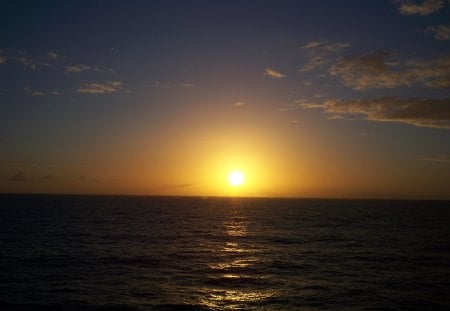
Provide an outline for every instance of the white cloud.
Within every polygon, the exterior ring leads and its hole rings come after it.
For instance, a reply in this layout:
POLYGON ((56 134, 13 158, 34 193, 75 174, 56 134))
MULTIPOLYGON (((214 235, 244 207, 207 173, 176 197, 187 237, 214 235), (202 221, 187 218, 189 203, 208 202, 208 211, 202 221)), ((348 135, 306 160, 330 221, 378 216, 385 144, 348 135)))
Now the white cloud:
POLYGON ((440 99, 408 98, 400 97, 379 97, 381 98, 369 99, 337 100, 335 99, 328 100, 321 104, 312 104, 308 103, 302 104, 302 108, 319 108, 332 115, 332 117, 355 116, 359 116, 365 119, 373 121, 395 122, 408 124, 420 127, 424 127, 450 129, 450 98, 440 99))
POLYGON ((81 87, 78 90, 79 93, 88 94, 106 94, 116 92, 122 89, 122 82, 118 81, 107 81, 109 82, 99 83, 86 83, 81 87))
POLYGON ((286 75, 278 71, 274 70, 270 68, 266 68, 264 72, 264 75, 266 75, 272 78, 277 79, 285 78, 286 76, 286 75))
POLYGON ((450 27, 445 25, 440 25, 436 26, 430 26, 426 28, 425 32, 428 33, 433 34, 435 39, 438 40, 445 41, 450 40, 450 27))
POLYGON ((427 15, 431 14, 440 10, 444 7, 444 0, 423 0, 421 3, 417 4, 409 0, 401 0, 400 3, 399 10, 401 14, 406 15, 427 15))

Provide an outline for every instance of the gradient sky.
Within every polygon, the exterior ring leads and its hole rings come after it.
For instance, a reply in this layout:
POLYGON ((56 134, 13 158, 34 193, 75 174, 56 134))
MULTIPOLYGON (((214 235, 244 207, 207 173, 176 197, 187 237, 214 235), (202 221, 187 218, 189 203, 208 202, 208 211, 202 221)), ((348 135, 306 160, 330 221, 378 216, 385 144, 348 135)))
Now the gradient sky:
POLYGON ((229 195, 315 197, 357 197, 450 199, 450 0, 407 1, 395 0, 225 1, 0 1, 0 192, 198 195, 229 195), (227 173, 240 168, 246 175, 246 185, 232 189, 227 182, 227 173))

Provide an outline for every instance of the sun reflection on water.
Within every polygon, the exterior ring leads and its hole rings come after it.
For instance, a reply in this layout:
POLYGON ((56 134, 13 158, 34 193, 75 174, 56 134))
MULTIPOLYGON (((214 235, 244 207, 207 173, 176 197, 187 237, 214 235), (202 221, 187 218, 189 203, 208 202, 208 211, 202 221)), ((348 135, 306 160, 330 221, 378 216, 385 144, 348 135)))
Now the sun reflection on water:
POLYGON ((219 290, 213 289, 208 293, 208 297, 201 302, 208 307, 213 309, 224 310, 239 310, 248 309, 248 306, 254 304, 256 309, 257 302, 268 299, 276 295, 275 291, 270 291, 262 292, 252 291, 230 290, 219 290))
POLYGON ((272 289, 267 285, 270 280, 270 275, 265 274, 260 270, 262 261, 260 257, 261 250, 248 238, 253 234, 249 230, 249 220, 241 213, 237 202, 232 202, 233 209, 231 210, 228 218, 223 221, 223 231, 229 238, 218 250, 220 262, 211 262, 208 266, 212 271, 211 286, 202 289, 203 294, 203 298, 200 303, 214 310, 238 310, 249 309, 252 305, 256 310, 266 300, 277 295, 276 290, 272 289))

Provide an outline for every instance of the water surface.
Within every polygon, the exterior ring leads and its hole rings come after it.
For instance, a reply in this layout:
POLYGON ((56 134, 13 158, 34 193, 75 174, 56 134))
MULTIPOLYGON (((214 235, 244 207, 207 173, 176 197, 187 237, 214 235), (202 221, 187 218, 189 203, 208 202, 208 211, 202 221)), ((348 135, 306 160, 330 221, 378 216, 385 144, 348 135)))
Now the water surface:
POLYGON ((204 198, 89 196, 0 195, 0 308, 12 310, 52 309, 57 310, 323 310, 437 310, 450 308, 450 203, 440 201, 402 201, 204 198))

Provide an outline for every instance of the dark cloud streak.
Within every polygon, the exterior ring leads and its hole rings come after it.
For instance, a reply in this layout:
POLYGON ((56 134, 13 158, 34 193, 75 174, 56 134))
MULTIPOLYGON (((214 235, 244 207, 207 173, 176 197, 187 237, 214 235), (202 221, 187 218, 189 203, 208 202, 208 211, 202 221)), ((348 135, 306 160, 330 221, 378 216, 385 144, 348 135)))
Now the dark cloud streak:
POLYGON ((355 116, 361 116, 365 119, 372 121, 395 122, 408 124, 420 127, 450 129, 450 98, 440 99, 406 98, 400 97, 382 97, 373 99, 360 99, 344 100, 330 99, 321 104, 317 104, 305 103, 300 105, 304 108, 319 108, 332 115, 332 117, 355 116))

